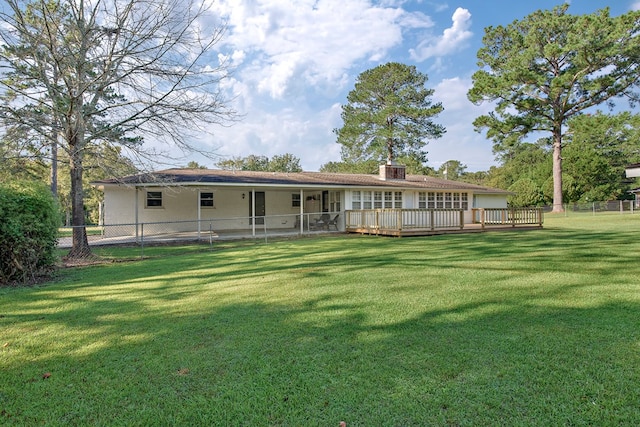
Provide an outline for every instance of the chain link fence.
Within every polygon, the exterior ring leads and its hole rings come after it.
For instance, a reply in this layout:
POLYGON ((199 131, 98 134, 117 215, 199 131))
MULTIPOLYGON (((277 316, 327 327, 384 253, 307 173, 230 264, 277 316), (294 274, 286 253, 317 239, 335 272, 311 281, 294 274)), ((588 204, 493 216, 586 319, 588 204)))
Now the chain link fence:
MULTIPOLYGON (((271 238, 287 238, 324 233, 335 233, 344 230, 344 221, 339 213, 324 212, 300 215, 279 215, 259 217, 241 217, 201 220, 92 225, 86 225, 88 242, 91 247, 122 246, 135 246, 144 251, 145 246, 174 244, 178 243, 206 245, 212 247, 216 242, 238 240, 258 240, 266 242, 271 238), (329 217, 334 221, 326 221, 329 217)), ((59 231, 58 248, 71 248, 74 227, 61 227, 59 231)))
MULTIPOLYGON (((613 201, 599 201, 579 203, 568 203, 563 205, 564 209, 564 215, 568 216, 577 215, 625 214, 634 214, 639 212, 640 210, 635 204, 635 200, 615 200, 613 201)), ((553 211, 553 206, 544 206, 542 210, 546 213, 553 211)))

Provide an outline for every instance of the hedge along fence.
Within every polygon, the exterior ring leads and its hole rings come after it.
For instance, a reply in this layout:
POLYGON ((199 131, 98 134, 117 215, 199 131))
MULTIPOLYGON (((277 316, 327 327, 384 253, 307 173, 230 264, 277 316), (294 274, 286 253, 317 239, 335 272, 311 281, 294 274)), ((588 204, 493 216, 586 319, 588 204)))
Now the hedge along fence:
POLYGON ((0 184, 0 284, 7 284, 13 282, 26 282, 50 271, 56 260, 55 251, 57 244, 57 232, 59 224, 59 216, 56 203, 49 189, 44 184, 29 182, 16 182, 9 184, 0 184))

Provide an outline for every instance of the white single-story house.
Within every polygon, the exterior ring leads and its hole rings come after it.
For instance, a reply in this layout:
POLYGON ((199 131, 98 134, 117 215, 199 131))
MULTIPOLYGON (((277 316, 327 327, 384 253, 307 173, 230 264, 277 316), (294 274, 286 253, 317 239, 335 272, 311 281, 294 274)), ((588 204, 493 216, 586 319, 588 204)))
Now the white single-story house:
POLYGON ((633 164, 629 165, 625 168, 627 178, 631 178, 640 177, 640 163, 635 163, 637 164, 633 164))
POLYGON ((431 212, 431 227, 441 220, 433 212, 455 213, 454 217, 460 226, 474 222, 474 208, 506 209, 509 191, 427 176, 406 174, 403 165, 388 164, 381 166, 379 175, 309 172, 289 173, 194 169, 172 169, 94 182, 94 186, 104 192, 102 219, 103 225, 129 224, 162 224, 163 229, 179 232, 193 231, 197 221, 197 232, 211 228, 218 230, 229 230, 298 229, 302 232, 316 226, 349 232, 354 226, 352 212, 376 212, 376 222, 381 211, 402 213, 405 224, 421 222, 425 212, 431 212))
MULTIPOLYGON (((635 163, 637 164, 632 164, 627 166, 625 170, 626 176, 629 178, 635 178, 640 177, 640 163, 635 163)), ((629 191, 635 195, 635 207, 640 207, 640 188, 636 188, 629 191)))

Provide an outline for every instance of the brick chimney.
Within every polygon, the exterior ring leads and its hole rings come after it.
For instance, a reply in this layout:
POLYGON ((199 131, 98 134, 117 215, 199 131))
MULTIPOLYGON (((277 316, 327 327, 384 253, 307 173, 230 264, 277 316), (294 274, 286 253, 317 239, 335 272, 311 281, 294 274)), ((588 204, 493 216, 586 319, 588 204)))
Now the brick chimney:
POLYGON ((382 180, 405 180, 406 176, 405 165, 401 165, 392 161, 379 166, 379 178, 382 180))

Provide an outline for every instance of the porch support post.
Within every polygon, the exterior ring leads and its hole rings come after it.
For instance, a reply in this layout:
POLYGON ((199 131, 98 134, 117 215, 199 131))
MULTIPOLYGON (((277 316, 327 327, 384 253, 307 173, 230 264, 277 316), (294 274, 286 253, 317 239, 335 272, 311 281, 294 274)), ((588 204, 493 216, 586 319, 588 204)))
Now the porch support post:
POLYGON ((198 189, 197 194, 197 201, 196 199, 197 207, 197 237, 198 241, 200 241, 201 233, 201 206, 200 202, 201 194, 202 189, 198 189))
POLYGON ((302 188, 299 190, 300 196, 300 200, 299 219, 299 230, 300 234, 304 234, 304 191, 302 188))
POLYGON ((252 236, 255 237, 256 233, 256 215, 255 194, 255 188, 251 188, 251 198, 252 210, 251 214, 252 218, 251 224, 252 222, 252 236))
POLYGON ((135 226, 135 235, 136 243, 138 243, 139 239, 139 187, 135 187, 134 198, 135 198, 134 202, 135 210, 134 214, 135 226))

